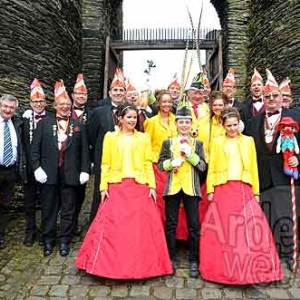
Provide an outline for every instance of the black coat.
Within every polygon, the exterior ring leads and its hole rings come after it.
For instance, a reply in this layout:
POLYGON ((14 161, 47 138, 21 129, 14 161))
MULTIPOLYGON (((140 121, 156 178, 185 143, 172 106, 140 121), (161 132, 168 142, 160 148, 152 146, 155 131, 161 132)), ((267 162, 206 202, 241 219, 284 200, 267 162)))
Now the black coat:
POLYGON ((111 102, 106 105, 96 108, 93 112, 87 123, 87 127, 89 142, 91 149, 92 160, 94 163, 94 173, 98 175, 100 174, 100 169, 102 154, 103 143, 104 135, 109 131, 114 131, 114 123, 112 111, 112 107, 111 102))
MULTIPOLYGON (((27 175, 32 174, 33 172, 31 164, 31 157, 30 159, 31 151, 31 147, 30 134, 31 128, 30 130, 31 124, 29 123, 34 122, 33 118, 22 118, 23 124, 23 138, 25 153, 26 162, 27 170, 27 175)), ((45 113, 47 117, 54 117, 54 116, 53 112, 48 112, 46 111, 45 113)))
MULTIPOLYGON (((58 146, 57 133, 54 129, 56 125, 56 118, 49 117, 37 123, 39 124, 34 132, 31 148, 31 158, 32 166, 34 171, 40 167, 45 171, 48 177, 46 184, 56 184, 58 175, 58 158, 59 150, 58 146)), ((65 183, 68 185, 80 185, 79 178, 81 172, 90 173, 90 169, 89 148, 86 130, 83 124, 71 118, 69 126, 73 125, 73 131, 72 136, 68 135, 66 148, 64 155, 64 165, 65 183)))
MULTIPOLYGON (((272 149, 270 151, 265 141, 264 123, 265 119, 265 113, 262 113, 250 119, 246 128, 245 134, 253 137, 255 142, 257 154, 258 168, 259 176, 260 190, 263 191, 273 186, 281 186, 283 185, 288 186, 290 183, 290 177, 283 173, 283 158, 282 153, 276 153, 276 145, 280 132, 277 132, 272 149)), ((293 109, 283 109, 282 111, 281 118, 289 116, 293 118, 300 125, 300 118, 298 113, 293 109)), ((300 135, 298 132, 296 136, 300 147, 300 135)), ((299 184, 299 180, 295 180, 295 184, 299 184)), ((300 163, 300 156, 297 155, 299 161, 300 163)))
POLYGON ((18 179, 19 179, 26 183, 27 181, 26 161, 25 154, 25 150, 23 136, 23 120, 17 116, 13 116, 11 119, 13 123, 16 132, 18 144, 17 149, 17 159, 16 166, 17 166, 16 170, 18 179))

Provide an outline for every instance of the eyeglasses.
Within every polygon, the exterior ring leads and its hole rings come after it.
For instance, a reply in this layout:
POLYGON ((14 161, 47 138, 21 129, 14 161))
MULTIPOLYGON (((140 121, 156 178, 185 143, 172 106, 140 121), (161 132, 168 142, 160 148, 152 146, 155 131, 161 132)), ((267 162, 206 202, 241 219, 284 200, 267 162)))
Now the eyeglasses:
POLYGON ((31 103, 36 104, 42 104, 46 102, 45 100, 33 100, 35 101, 31 101, 31 103))

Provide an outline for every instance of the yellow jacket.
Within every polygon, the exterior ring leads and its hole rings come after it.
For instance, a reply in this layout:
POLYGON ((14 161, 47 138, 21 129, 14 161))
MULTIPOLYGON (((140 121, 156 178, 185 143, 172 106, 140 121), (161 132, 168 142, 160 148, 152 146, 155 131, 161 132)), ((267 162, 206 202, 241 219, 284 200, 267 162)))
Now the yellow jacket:
POLYGON ((209 149, 210 129, 210 111, 209 107, 207 103, 203 102, 204 103, 200 104, 198 110, 199 118, 197 119, 194 113, 193 109, 191 109, 193 121, 192 126, 192 130, 194 130, 198 131, 198 136, 195 138, 203 143, 203 147, 205 156, 205 160, 208 161, 209 155, 209 149))
POLYGON ((164 123, 162 120, 160 113, 159 112, 156 116, 146 119, 144 123, 144 131, 148 133, 150 135, 151 139, 153 158, 152 158, 154 163, 157 163, 161 149, 161 148, 163 141, 169 138, 173 137, 177 135, 177 129, 175 123, 175 116, 171 113, 170 112, 169 119, 169 124, 164 123))
MULTIPOLYGON (((208 168, 207 183, 207 193, 213 193, 215 186, 226 183, 228 181, 227 176, 229 167, 228 162, 224 148, 224 145, 226 141, 226 135, 214 139, 211 144, 210 161, 208 168)), ((245 136, 241 134, 237 140, 239 150, 243 165, 243 171, 240 180, 251 185, 254 194, 257 195, 259 194, 259 187, 258 170, 256 152, 254 141, 252 137, 245 136)))
MULTIPOLYGON (((121 182, 124 177, 124 173, 122 169, 123 164, 122 159, 124 158, 118 145, 118 141, 123 132, 119 131, 114 132, 107 132, 104 138, 101 171, 100 191, 108 189, 108 183, 116 183, 121 182)), ((152 166, 152 161, 151 159, 152 155, 150 138, 148 134, 134 131, 133 138, 134 136, 133 147, 134 151, 131 156, 131 168, 133 172, 132 176, 138 184, 148 184, 149 188, 156 188, 154 172, 152 166)))

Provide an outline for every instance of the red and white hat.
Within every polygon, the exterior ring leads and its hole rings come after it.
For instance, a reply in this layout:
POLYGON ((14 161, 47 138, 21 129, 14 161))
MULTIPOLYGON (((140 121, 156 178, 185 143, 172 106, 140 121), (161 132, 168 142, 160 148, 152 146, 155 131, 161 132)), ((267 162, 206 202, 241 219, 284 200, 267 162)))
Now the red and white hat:
POLYGON ((169 84, 168 88, 170 88, 172 86, 180 87, 180 82, 179 84, 177 73, 175 73, 173 77, 173 79, 171 83, 169 84))
POLYGON ((264 87, 264 94, 267 94, 275 92, 279 92, 279 88, 278 84, 275 79, 270 70, 268 69, 266 69, 267 78, 266 83, 264 87))
POLYGON ((290 79, 288 77, 286 78, 280 83, 279 88, 281 92, 283 95, 287 95, 291 96, 292 94, 290 85, 291 83, 290 79))
POLYGON ((137 92, 137 90, 131 83, 128 77, 126 77, 125 80, 126 88, 126 92, 130 92, 135 91, 137 92))
POLYGON ((78 74, 77 78, 73 91, 75 93, 87 93, 87 89, 85 83, 84 84, 84 79, 83 74, 78 74))
POLYGON ((66 91, 63 80, 60 80, 55 83, 54 94, 54 101, 56 102, 62 99, 66 99, 68 100, 70 99, 67 92, 66 91))
POLYGON ((117 87, 121 87, 125 89, 126 90, 125 78, 124 77, 122 70, 120 68, 116 68, 113 80, 111 84, 110 88, 117 87))
POLYGON ((45 99, 45 95, 40 83, 38 79, 35 78, 31 84, 30 87, 31 90, 30 97, 31 100, 38 99, 45 99))
POLYGON ((258 69, 254 68, 254 72, 251 79, 251 85, 255 82, 259 82, 263 83, 263 79, 261 75, 257 70, 258 69))
POLYGON ((235 87, 236 83, 235 77, 234 73, 235 75, 235 70, 232 68, 231 67, 228 71, 227 75, 223 82, 223 85, 231 86, 235 87))

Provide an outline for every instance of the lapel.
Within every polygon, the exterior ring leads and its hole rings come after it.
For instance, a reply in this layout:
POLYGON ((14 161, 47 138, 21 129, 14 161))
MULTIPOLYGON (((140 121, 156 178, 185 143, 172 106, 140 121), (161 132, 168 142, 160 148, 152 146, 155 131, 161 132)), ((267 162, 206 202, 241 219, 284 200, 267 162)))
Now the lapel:
POLYGON ((106 114, 107 125, 104 127, 107 127, 107 131, 115 131, 114 125, 118 125, 116 124, 114 124, 113 115, 112 106, 111 104, 106 106, 105 105, 106 111, 106 113, 104 110, 105 116, 106 114))
POLYGON ((258 129, 259 135, 259 140, 262 141, 261 144, 264 149, 265 152, 270 152, 266 142, 265 141, 265 123, 264 125, 265 119, 265 114, 263 113, 262 112, 259 116, 259 122, 257 122, 258 129))
POLYGON ((58 150, 58 139, 57 132, 58 134, 56 119, 55 117, 53 120, 54 121, 49 123, 53 125, 51 126, 52 136, 52 140, 56 149, 58 150))

